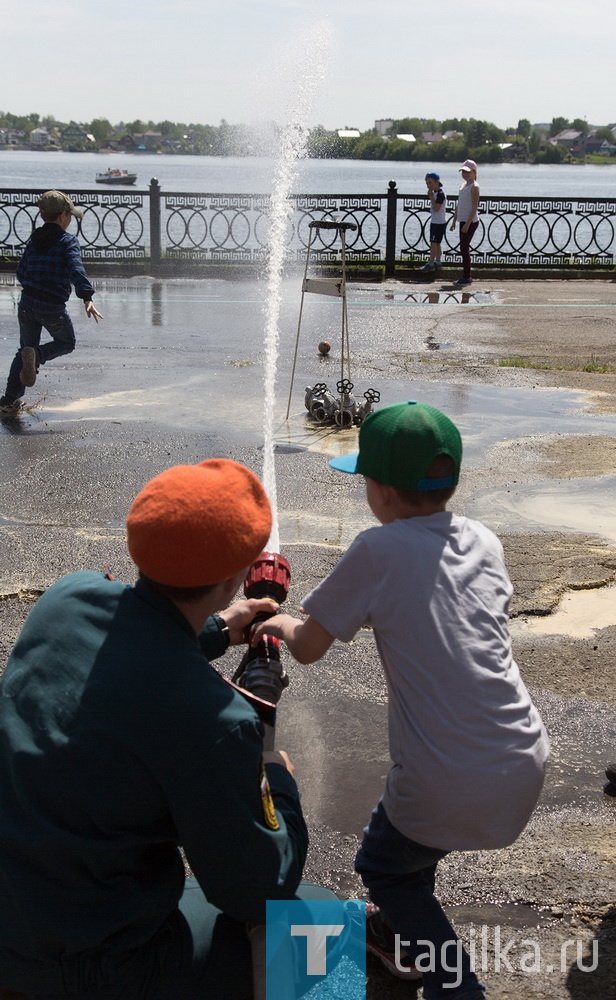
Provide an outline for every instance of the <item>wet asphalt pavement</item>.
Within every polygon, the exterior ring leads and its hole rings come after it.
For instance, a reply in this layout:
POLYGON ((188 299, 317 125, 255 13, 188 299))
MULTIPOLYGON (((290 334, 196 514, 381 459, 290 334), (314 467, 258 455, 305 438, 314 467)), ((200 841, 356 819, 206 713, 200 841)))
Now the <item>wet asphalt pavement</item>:
MULTIPOLYGON (((610 616, 610 588, 616 579, 616 517, 612 500, 616 473, 616 375, 599 369, 616 367, 616 285, 609 282, 488 282, 480 279, 464 297, 439 283, 349 286, 351 378, 358 398, 370 387, 381 392, 381 405, 413 397, 441 407, 459 424, 465 444, 465 473, 452 507, 483 520, 502 537, 516 593, 512 607, 515 654, 550 733, 554 753, 539 809, 519 841, 508 850, 449 856, 442 865, 438 891, 466 943, 477 942, 477 961, 492 998, 540 997, 606 1000, 616 995, 615 799, 603 794, 603 767, 616 756, 616 613, 610 616), (566 618, 558 636, 541 631, 565 603, 582 595, 608 595, 597 625, 580 637, 566 618), (515 939, 506 960, 498 958, 500 941, 515 939)), ((124 549, 124 518, 133 496, 150 477, 171 464, 225 455, 262 472, 264 285, 253 281, 97 281, 101 325, 87 321, 79 303, 70 303, 79 343, 74 355, 49 363, 25 398, 30 410, 0 424, 0 649, 3 661, 36 594, 65 572, 110 564, 116 577, 132 579, 135 572, 124 549)), ((388 766, 385 688, 369 631, 347 646, 336 643, 321 662, 305 668, 286 662, 292 678, 279 710, 278 741, 292 755, 313 834, 308 874, 346 895, 362 894, 352 866, 359 835, 379 795, 388 766)), ((293 276, 283 283, 275 427, 277 491, 281 547, 293 570, 287 609, 293 612, 358 531, 372 523, 359 482, 329 470, 326 458, 355 448, 357 432, 313 425, 304 407, 304 387, 325 381, 333 389, 341 374, 339 301, 306 296, 289 421, 285 420, 300 301, 300 281, 293 276), (320 357, 316 344, 325 338, 333 344, 330 356, 320 357)), ((0 284, 0 372, 7 370, 17 344, 16 287, 0 284)), ((369 962, 369 997, 395 998, 415 994, 369 962)), ((231 674, 240 656, 231 651, 225 669, 231 674)))

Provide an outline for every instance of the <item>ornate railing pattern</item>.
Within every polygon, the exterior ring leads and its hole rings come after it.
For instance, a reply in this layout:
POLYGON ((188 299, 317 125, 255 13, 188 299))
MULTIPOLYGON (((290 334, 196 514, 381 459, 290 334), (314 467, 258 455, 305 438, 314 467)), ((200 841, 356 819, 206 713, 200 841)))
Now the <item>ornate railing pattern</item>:
MULTIPOLYGON (((268 251, 270 196, 229 194, 207 195, 161 194, 162 227, 166 240, 161 249, 167 258, 199 260, 255 261, 264 259, 268 251)), ((338 195, 292 195, 287 234, 287 255, 290 260, 303 260, 308 243, 309 223, 315 219, 335 219, 353 222, 358 229, 349 235, 347 250, 349 259, 381 260, 384 253, 383 231, 384 227, 383 200, 382 196, 338 195)), ((324 260, 339 257, 340 247, 336 245, 337 233, 330 230, 319 230, 311 251, 324 260)))
MULTIPOLYGON (((256 263, 267 256, 270 200, 269 195, 165 193, 153 179, 147 191, 74 190, 67 192, 85 212, 79 224, 79 236, 85 261, 142 263, 155 272, 182 262, 256 263)), ((552 267, 570 263, 580 267, 614 264, 616 252, 616 199, 598 199, 483 197, 480 204, 480 223, 471 248, 476 265, 552 267)), ((429 247, 429 204, 423 195, 402 195, 392 181, 386 194, 364 195, 295 195, 291 197, 287 233, 287 259, 291 262, 304 260, 311 221, 329 219, 353 223, 357 228, 347 233, 347 253, 349 262, 385 262, 386 274, 393 277, 397 265, 422 262, 429 247)), ((37 191, 0 190, 0 258, 5 267, 13 265, 38 220, 37 191)), ((335 230, 320 229, 310 248, 315 261, 335 261, 341 254, 335 230)), ((444 261, 459 261, 458 233, 448 229, 443 244, 444 261)), ((453 216, 456 197, 449 199, 449 218, 453 216)))
MULTIPOLYGON (((121 192, 72 190, 66 192, 84 212, 84 218, 78 222, 79 239, 84 259, 95 261, 144 260, 149 256, 149 231, 146 207, 150 191, 121 192)), ((5 190, 0 192, 0 252, 4 258, 18 257, 36 224, 41 224, 36 201, 42 192, 5 190)))

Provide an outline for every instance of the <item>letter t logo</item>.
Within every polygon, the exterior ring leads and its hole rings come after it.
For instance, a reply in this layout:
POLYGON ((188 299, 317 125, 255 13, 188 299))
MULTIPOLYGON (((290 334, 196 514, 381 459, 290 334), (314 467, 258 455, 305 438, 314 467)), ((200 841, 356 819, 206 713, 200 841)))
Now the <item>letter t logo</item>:
POLYGON ((313 976, 323 976, 327 974, 327 937, 338 937, 344 929, 344 925, 340 924, 334 925, 323 925, 291 924, 290 931, 292 937, 306 937, 307 961, 307 974, 313 976))

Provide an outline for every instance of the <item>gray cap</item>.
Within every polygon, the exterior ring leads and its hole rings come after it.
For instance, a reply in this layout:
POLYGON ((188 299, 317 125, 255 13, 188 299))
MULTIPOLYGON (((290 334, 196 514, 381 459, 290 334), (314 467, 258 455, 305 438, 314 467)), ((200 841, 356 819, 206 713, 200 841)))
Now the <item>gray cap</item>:
POLYGON ((55 217, 59 216, 62 212, 67 211, 72 215, 79 219, 83 218, 83 211, 75 207, 74 203, 69 196, 58 190, 50 190, 41 195, 38 201, 38 207, 40 212, 55 217))

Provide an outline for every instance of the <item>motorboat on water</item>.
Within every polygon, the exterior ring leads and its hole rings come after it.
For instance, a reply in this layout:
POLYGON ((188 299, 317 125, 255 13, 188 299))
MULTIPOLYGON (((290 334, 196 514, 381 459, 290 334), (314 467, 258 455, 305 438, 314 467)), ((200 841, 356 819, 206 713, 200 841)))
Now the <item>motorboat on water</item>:
POLYGON ((105 184, 126 185, 131 185, 135 183, 137 179, 137 175, 126 170, 110 168, 106 172, 97 173, 95 179, 97 183, 105 184))

